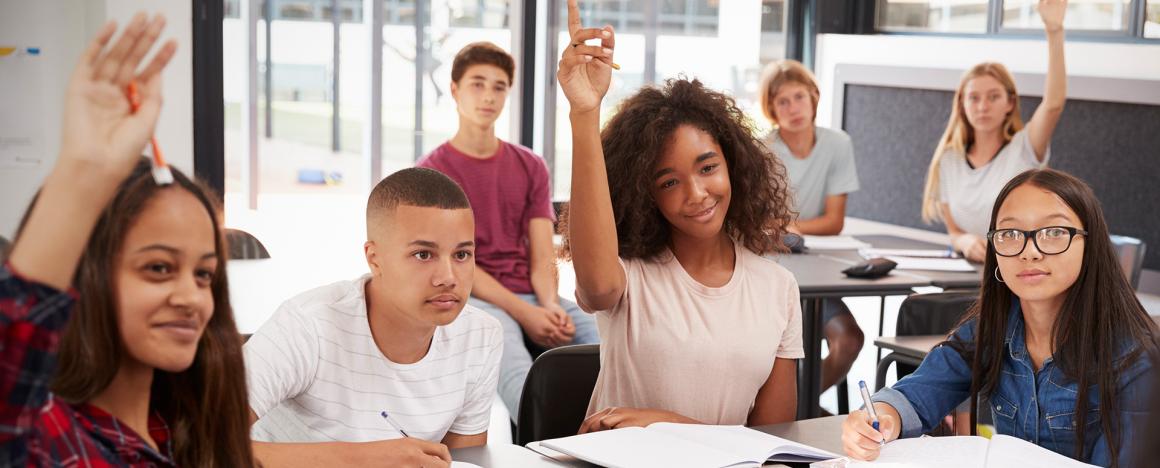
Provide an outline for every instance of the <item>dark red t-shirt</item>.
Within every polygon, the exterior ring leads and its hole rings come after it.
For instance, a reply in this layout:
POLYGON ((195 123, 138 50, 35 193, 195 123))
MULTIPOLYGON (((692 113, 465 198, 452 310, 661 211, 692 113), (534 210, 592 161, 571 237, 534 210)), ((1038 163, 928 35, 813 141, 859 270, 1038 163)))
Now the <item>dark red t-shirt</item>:
POLYGON ((488 158, 475 158, 458 151, 447 141, 418 162, 416 166, 434 169, 447 175, 462 187, 472 206, 475 218, 476 244, 476 264, 513 293, 534 293, 530 280, 528 230, 529 221, 535 218, 555 219, 549 187, 549 174, 543 159, 525 147, 501 141, 497 152, 488 158))

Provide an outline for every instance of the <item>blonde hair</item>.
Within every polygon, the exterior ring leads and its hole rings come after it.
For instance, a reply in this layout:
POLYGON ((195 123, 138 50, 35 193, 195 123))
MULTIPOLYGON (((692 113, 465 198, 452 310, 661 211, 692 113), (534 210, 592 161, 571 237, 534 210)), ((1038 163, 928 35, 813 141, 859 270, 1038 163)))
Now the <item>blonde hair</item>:
POLYGON ((801 63, 795 60, 781 60, 770 63, 763 71, 760 86, 759 99, 763 115, 776 126, 778 122, 773 108, 772 101, 782 86, 789 83, 797 83, 806 87, 810 93, 813 105, 814 116, 816 117, 820 94, 816 81, 812 73, 801 63))
POLYGON ((1019 100, 1013 77, 1003 64, 992 62, 985 62, 976 65, 964 74, 955 92, 953 108, 945 130, 932 156, 923 193, 922 218, 925 222, 943 221, 939 198, 941 161, 946 151, 954 151, 966 154, 966 150, 974 141, 974 130, 967 119, 963 103, 965 86, 970 80, 988 75, 998 81, 1008 93, 1008 99, 1014 103, 1013 107, 1006 117, 1003 127, 1003 135, 1004 143, 1009 142, 1017 132, 1023 128, 1019 100))

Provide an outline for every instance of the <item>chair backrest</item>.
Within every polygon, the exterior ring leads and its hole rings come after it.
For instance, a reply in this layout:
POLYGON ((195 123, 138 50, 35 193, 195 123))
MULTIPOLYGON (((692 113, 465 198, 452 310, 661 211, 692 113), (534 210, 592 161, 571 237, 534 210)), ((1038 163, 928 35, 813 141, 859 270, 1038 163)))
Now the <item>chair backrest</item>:
POLYGON ((238 229, 232 229, 228 228, 225 230, 229 253, 229 259, 263 259, 270 258, 269 252, 257 238, 248 232, 238 229))
POLYGON ((585 344, 559 347, 546 351, 535 360, 527 375, 519 406, 516 433, 516 443, 522 446, 534 441, 576 435, 584 418, 600 370, 599 344, 585 344))
POLYGON ((896 336, 904 336, 946 334, 960 321, 970 307, 978 298, 978 291, 961 291, 911 295, 904 300, 900 307, 896 329, 896 336))
POLYGON ((1124 273, 1130 284, 1134 289, 1138 287, 1146 251, 1146 244, 1139 239, 1125 236, 1111 235, 1111 240, 1115 248, 1118 259, 1124 273))
MULTIPOLYGON (((949 333, 959 322, 978 297, 978 291, 961 291, 911 295, 904 300, 900 307, 896 327, 896 336, 934 335, 949 333)), ((896 370, 899 379, 915 371, 916 367, 898 362, 896 370)))
POLYGON ((7 251, 10 246, 10 242, 4 237, 0 235, 0 262, 6 261, 7 251))

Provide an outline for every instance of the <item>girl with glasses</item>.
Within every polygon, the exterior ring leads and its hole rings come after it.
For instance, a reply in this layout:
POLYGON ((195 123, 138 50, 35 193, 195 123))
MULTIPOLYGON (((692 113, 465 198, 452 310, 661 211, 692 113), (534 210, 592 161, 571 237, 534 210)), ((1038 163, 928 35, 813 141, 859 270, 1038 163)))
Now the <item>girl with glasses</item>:
POLYGON ((932 350, 915 373, 876 393, 872 400, 881 422, 881 432, 872 429, 864 410, 850 413, 843 426, 843 445, 849 457, 872 460, 879 455, 880 443, 930 432, 961 401, 970 400, 972 429, 979 410, 992 411, 997 432, 1021 438, 1058 453, 1101 466, 1129 466, 1139 434, 1151 418, 1148 407, 1157 349, 1157 328, 1136 297, 1119 266, 1097 198, 1087 185, 1066 173, 1045 169, 1024 172, 1010 181, 999 194, 990 219, 984 278, 980 298, 947 340, 932 350), (981 396, 990 408, 979 408, 981 396))

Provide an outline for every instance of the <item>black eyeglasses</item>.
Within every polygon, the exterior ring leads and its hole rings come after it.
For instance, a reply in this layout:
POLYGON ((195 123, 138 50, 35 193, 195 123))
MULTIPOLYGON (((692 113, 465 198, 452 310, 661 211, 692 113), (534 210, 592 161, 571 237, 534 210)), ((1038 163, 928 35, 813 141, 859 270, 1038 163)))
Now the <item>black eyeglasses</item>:
POLYGON ((1020 255, 1025 249, 1029 238, 1033 240, 1037 250, 1045 255, 1058 255, 1069 249, 1073 238, 1077 235, 1088 235, 1087 231, 1073 227, 1059 226, 1050 226, 1028 231, 1016 229, 999 229, 988 232, 987 236, 995 250, 997 255, 1005 257, 1012 257, 1020 255))

